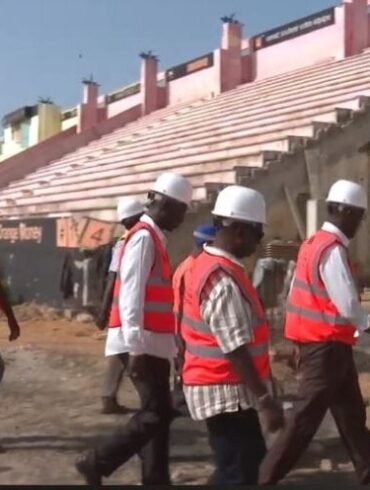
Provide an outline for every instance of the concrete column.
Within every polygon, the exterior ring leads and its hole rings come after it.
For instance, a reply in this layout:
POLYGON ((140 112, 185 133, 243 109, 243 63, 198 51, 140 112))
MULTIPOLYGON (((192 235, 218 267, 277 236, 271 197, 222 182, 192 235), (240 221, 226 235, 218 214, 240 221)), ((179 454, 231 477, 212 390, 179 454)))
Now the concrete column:
POLYGON ((141 73, 141 95, 142 111, 143 115, 149 114, 154 111, 158 108, 158 89, 157 85, 158 63, 158 58, 149 51, 148 53, 141 53, 140 56, 142 58, 141 73))
POLYGON ((306 229, 306 237, 309 237, 314 234, 317 230, 321 228, 322 225, 325 220, 326 212, 326 204, 324 200, 311 199, 307 201, 306 210, 306 224, 307 222, 306 229))
POLYGON ((97 125, 100 119, 99 109, 98 105, 99 85, 91 79, 89 80, 83 80, 83 103, 78 106, 78 132, 81 132, 91 128, 97 125))
POLYGON ((343 4, 344 29, 345 57, 360 54, 364 49, 368 47, 370 38, 369 31, 368 0, 342 0, 343 4))
POLYGON ((242 59, 241 55, 242 39, 243 25, 231 17, 222 17, 223 24, 221 44, 220 57, 217 68, 220 81, 220 92, 222 92, 236 88, 242 81, 242 59))

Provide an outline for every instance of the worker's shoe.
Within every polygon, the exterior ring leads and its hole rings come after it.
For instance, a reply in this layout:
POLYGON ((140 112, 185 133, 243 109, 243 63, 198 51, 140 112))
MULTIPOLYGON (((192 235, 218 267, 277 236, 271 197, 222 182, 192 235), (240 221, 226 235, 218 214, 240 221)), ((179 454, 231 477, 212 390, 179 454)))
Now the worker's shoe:
POLYGON ((102 478, 101 474, 97 470, 94 464, 90 455, 88 455, 76 461, 75 467, 79 474, 84 478, 85 482, 88 486, 98 487, 102 485, 102 478))
POLYGON ((125 406, 119 405, 116 399, 111 397, 103 397, 102 400, 102 414, 127 414, 129 411, 125 406))

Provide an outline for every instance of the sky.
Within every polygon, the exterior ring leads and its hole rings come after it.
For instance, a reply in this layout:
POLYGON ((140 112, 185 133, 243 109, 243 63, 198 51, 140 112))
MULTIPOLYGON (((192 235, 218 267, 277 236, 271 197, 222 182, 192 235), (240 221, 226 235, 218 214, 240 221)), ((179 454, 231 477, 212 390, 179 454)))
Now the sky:
POLYGON ((95 80, 101 84, 101 92, 106 93, 138 80, 140 66, 139 51, 151 50, 159 56, 161 71, 216 49, 220 45, 221 25, 220 16, 236 13, 236 18, 244 24, 244 36, 251 36, 340 3, 335 0, 0 0, 0 117, 20 107, 37 103, 39 97, 49 97, 56 103, 65 108, 79 104, 82 94, 81 80, 93 74, 95 80))

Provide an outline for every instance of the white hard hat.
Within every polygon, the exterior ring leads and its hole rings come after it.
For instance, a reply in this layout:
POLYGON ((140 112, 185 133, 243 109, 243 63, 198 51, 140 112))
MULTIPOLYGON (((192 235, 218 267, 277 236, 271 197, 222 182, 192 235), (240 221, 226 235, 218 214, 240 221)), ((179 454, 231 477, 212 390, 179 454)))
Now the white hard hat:
POLYGON ((192 197, 192 186, 190 182, 182 176, 175 174, 171 172, 165 172, 158 177, 151 190, 155 192, 186 204, 188 207, 191 203, 192 197))
POLYGON ((123 198, 119 200, 117 207, 117 217, 120 222, 125 219, 130 218, 142 214, 144 211, 144 204, 139 201, 135 199, 129 198, 123 198))
POLYGON ((234 185, 236 186, 228 186, 219 193, 212 214, 217 216, 231 219, 236 221, 260 223, 265 224, 266 222, 266 206, 264 198, 258 191, 246 187, 234 185))
POLYGON ((351 181, 345 180, 339 180, 333 184, 329 191, 326 201, 355 207, 367 210, 368 205, 368 201, 367 194, 364 188, 359 184, 351 181))

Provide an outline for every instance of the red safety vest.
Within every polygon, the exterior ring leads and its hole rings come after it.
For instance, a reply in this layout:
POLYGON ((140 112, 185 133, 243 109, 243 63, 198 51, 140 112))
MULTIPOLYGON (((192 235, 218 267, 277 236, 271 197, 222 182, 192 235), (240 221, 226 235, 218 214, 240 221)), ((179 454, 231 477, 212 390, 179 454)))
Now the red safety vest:
POLYGON ((356 343, 355 333, 356 329, 347 319, 342 317, 330 298, 321 279, 319 272, 319 265, 323 254, 335 245, 343 246, 337 235, 320 229, 315 235, 304 241, 300 249, 291 291, 288 298, 286 314, 285 334, 288 339, 301 343, 314 342, 337 341, 352 345, 356 343))
MULTIPOLYGON (((140 230, 147 230, 150 234, 155 246, 155 260, 147 283, 144 304, 144 329, 159 333, 174 333, 175 329, 175 322, 173 310, 173 292, 171 280, 172 273, 169 258, 165 247, 152 226, 140 221, 129 231, 124 242, 119 259, 119 268, 121 263, 127 244, 134 234, 140 230)), ((117 273, 113 294, 113 298, 109 322, 109 328, 124 327, 120 318, 119 303, 119 299, 121 284, 120 274, 117 273)))
POLYGON ((253 323, 254 341, 247 345, 255 367, 262 380, 270 377, 270 363, 268 351, 269 330, 259 298, 255 289, 242 268, 227 258, 212 255, 203 251, 198 257, 194 259, 194 264, 188 278, 184 301, 184 310, 181 323, 181 334, 186 346, 183 374, 183 381, 186 385, 236 384, 241 382, 241 378, 219 347, 218 343, 210 328, 202 319, 200 308, 202 290, 211 274, 220 268, 234 279, 251 308, 253 323))
MULTIPOLYGON (((186 276, 192 268, 195 259, 194 256, 190 255, 184 261, 180 263, 175 272, 173 276, 173 280, 172 282, 174 294, 174 310, 175 318, 178 319, 183 306, 183 292, 180 290, 186 286, 184 282, 186 276)), ((178 321, 176 321, 176 330, 178 333, 179 329, 178 321)))

